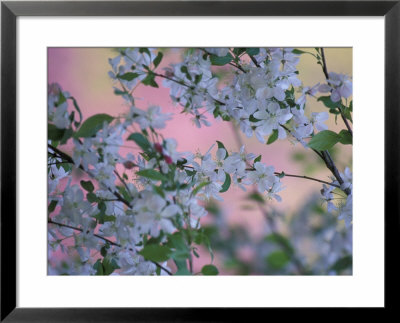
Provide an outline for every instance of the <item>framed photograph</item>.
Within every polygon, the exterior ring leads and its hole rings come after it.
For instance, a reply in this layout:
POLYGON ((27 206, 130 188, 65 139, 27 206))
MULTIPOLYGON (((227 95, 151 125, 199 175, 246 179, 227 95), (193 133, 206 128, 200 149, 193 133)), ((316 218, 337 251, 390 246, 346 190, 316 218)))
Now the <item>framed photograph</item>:
POLYGON ((398 154, 400 5, 397 1, 146 1, 43 2, 4 1, 1 7, 1 74, 1 320, 6 322, 33 321, 77 322, 162 321, 234 321, 237 311, 319 308, 329 311, 347 308, 375 308, 377 316, 395 307, 389 291, 398 281, 393 269, 398 223, 398 154))

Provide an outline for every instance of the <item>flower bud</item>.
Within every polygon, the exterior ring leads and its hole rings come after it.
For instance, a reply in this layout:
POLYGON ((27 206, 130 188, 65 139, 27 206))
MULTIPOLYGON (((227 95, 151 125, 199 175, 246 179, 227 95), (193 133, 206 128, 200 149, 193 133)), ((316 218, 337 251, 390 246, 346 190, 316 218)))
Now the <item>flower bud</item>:
POLYGON ((131 161, 125 161, 123 164, 126 169, 131 169, 136 165, 131 161))
POLYGON ((165 154, 164 159, 167 164, 172 164, 173 161, 172 161, 171 157, 170 157, 166 155, 165 154))
POLYGON ((162 154, 163 150, 163 148, 159 143, 155 143, 154 146, 155 150, 161 154, 162 154))

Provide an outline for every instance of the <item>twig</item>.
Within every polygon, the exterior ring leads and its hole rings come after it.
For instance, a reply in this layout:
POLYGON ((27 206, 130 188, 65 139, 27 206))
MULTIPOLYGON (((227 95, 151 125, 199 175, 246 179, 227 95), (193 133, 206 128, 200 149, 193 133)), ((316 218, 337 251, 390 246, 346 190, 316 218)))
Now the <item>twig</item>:
MULTIPOLYGON (((327 81, 329 80, 329 74, 327 68, 326 60, 325 57, 324 50, 321 46, 321 56, 323 65, 322 66, 323 72, 327 81)), ((352 130, 341 108, 339 107, 338 107, 340 114, 347 128, 351 135, 352 137, 353 133, 352 130)))
MULTIPOLYGON (((85 231, 81 228, 76 227, 69 225, 53 221, 54 220, 48 219, 48 223, 72 229, 78 231, 83 232, 85 231)), ((123 246, 119 244, 115 242, 114 242, 109 239, 95 233, 92 235, 112 245, 116 246, 120 248, 124 248, 123 246)), ((156 262, 152 261, 150 261, 154 264, 159 268, 163 270, 170 275, 172 275, 172 273, 164 267, 156 262)), ((130 251, 138 253, 138 251, 132 248, 125 248, 126 249, 130 250, 130 251)), ((89 231, 85 232, 88 233, 89 231)))
POLYGON ((257 61, 254 57, 255 56, 253 56, 249 54, 248 55, 252 61, 255 65, 256 67, 260 67, 260 66, 257 61))
POLYGON ((326 60, 325 57, 324 50, 321 46, 320 51, 321 49, 321 56, 323 65, 322 66, 323 72, 325 76, 325 77, 328 81, 329 77, 329 74, 327 68, 326 60))
MULTIPOLYGON (((283 172, 285 176, 290 177, 301 178, 316 181, 322 183, 329 184, 327 185, 334 186, 340 188, 340 185, 335 184, 325 181, 307 176, 302 175, 298 175, 288 174, 285 172, 283 172)), ((232 123, 231 123, 234 135, 237 143, 239 147, 239 148, 243 146, 243 142, 238 131, 237 132, 237 127, 232 123)), ((282 172, 276 172, 273 174, 278 175, 282 174, 282 172)), ((284 126, 282 126, 286 129, 290 132, 291 131, 284 126)), ((248 166, 252 168, 252 167, 248 162, 247 164, 248 166)), ((320 155, 320 153, 316 151, 317 154, 320 155)))
MULTIPOLYGON (((128 194, 130 194, 130 190, 124 179, 121 177, 117 171, 118 170, 114 170, 114 172, 117 176, 120 181, 122 182, 126 189, 128 194)), ((132 199, 132 196, 131 197, 132 199)))
POLYGON ((340 112, 342 119, 344 122, 348 130, 351 135, 352 137, 353 135, 353 133, 349 123, 348 122, 346 117, 345 117, 343 112, 341 108, 338 108, 340 112))
MULTIPOLYGON (((50 144, 48 144, 48 147, 55 152, 63 159, 69 163, 74 164, 75 164, 72 158, 67 154, 63 152, 57 148, 50 144)), ((114 191, 109 188, 106 188, 115 196, 116 196, 118 200, 126 205, 126 206, 131 207, 130 203, 123 197, 117 192, 114 191)), ((85 170, 83 166, 81 165, 80 165, 77 167, 86 173, 92 178, 93 178, 93 176, 89 171, 85 170)))
MULTIPOLYGON (((286 172, 283 172, 285 177, 288 177, 301 178, 310 180, 322 183, 332 186, 340 188, 340 185, 334 184, 335 183, 330 183, 326 181, 311 177, 302 175, 287 174, 286 172)), ((279 175, 283 173, 281 172, 282 173, 277 172, 274 172, 275 175, 279 175)))

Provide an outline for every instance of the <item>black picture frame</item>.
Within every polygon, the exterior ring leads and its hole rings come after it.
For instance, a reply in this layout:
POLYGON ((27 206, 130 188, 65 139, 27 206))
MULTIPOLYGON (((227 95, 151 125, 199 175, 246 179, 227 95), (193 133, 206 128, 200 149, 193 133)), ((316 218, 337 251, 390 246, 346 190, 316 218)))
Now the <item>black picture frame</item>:
MULTIPOLYGON (((16 175, 16 137, 17 133, 16 116, 16 19, 20 16, 384 16, 385 20, 385 209, 385 305, 384 309, 367 310, 370 318, 379 317, 382 321, 382 315, 396 309, 396 297, 393 292, 399 282, 397 268, 394 263, 398 255, 399 229, 399 186, 400 176, 399 163, 400 151, 399 142, 400 126, 400 0, 394 1, 150 1, 133 1, 43 2, 5 1, 1 3, 1 322, 112 322, 171 321, 175 322, 198 321, 233 321, 239 318, 238 313, 245 309, 219 308, 215 309, 153 308, 62 308, 57 309, 43 308, 17 308, 16 273, 16 175)), ((279 309, 246 309, 260 313, 251 313, 250 320, 253 315, 263 314, 267 310, 282 315, 287 308, 279 309)), ((325 309, 332 318, 337 317, 342 319, 342 315, 331 309, 325 309)), ((304 311, 304 309, 289 309, 293 311, 304 311)), ((370 53, 364 53, 373 57, 373 48, 370 53)))

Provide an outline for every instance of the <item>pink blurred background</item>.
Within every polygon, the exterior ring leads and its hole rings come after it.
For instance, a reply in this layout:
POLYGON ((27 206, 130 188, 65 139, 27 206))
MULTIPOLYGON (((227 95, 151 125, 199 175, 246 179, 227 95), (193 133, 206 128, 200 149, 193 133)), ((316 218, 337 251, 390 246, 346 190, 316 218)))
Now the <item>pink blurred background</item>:
MULTIPOLYGON (((84 119, 99 113, 105 113, 116 116, 128 110, 121 97, 114 95, 112 81, 107 74, 110 69, 107 59, 116 56, 116 52, 111 48, 48 48, 48 83, 57 82, 76 99, 82 111, 84 119)), ((161 106, 163 113, 169 112, 174 114, 173 119, 167 123, 167 127, 161 131, 166 138, 175 138, 178 143, 177 151, 197 151, 206 152, 216 140, 223 142, 228 151, 236 151, 240 148, 234 137, 230 122, 216 121, 209 115, 208 120, 212 122, 212 126, 199 129, 191 122, 187 115, 181 114, 181 109, 173 104, 169 96, 169 89, 163 87, 161 80, 157 79, 160 88, 156 89, 148 86, 139 85, 135 91, 136 105, 140 108, 146 108, 150 105, 157 105, 161 106)), ((246 146, 246 150, 257 155, 262 154, 262 161, 275 167, 275 171, 283 171, 289 174, 307 175, 327 180, 330 172, 321 168, 305 167, 293 160, 293 155, 297 152, 305 152, 304 147, 289 140, 278 141, 271 145, 264 145, 258 142, 255 137, 249 139, 242 135, 242 139, 246 146)), ((227 215, 229 224, 244 226, 255 236, 262 236, 265 232, 265 219, 257 209, 244 209, 243 206, 248 205, 245 198, 246 193, 239 189, 232 186, 227 192, 222 194, 224 200, 221 205, 223 212, 227 215)), ((273 206, 285 213, 294 213, 310 194, 319 192, 322 184, 302 179, 285 177, 282 181, 285 187, 281 194, 282 202, 273 201, 273 206)), ((328 70, 338 73, 344 73, 352 75, 352 48, 328 48, 325 50, 328 70)), ((304 86, 311 86, 325 80, 320 66, 312 56, 302 54, 298 68, 300 73, 299 77, 303 82, 304 86)), ((342 172, 345 166, 351 164, 351 146, 340 145, 340 151, 336 155, 336 164, 342 172)), ((165 49, 164 58, 158 70, 180 60, 180 53, 179 49, 165 49)), ((322 104, 311 98, 308 104, 309 111, 325 111, 322 104)), ((340 121, 336 124, 332 114, 328 123, 330 129, 339 131, 344 128, 340 121)), ((209 263, 209 257, 201 257, 195 260, 195 270, 200 269, 203 264, 209 263)), ((311 165, 318 160, 308 151, 307 155, 311 165)), ((130 149, 120 150, 123 155, 130 149)), ((65 147, 65 152, 70 149, 65 147)))

